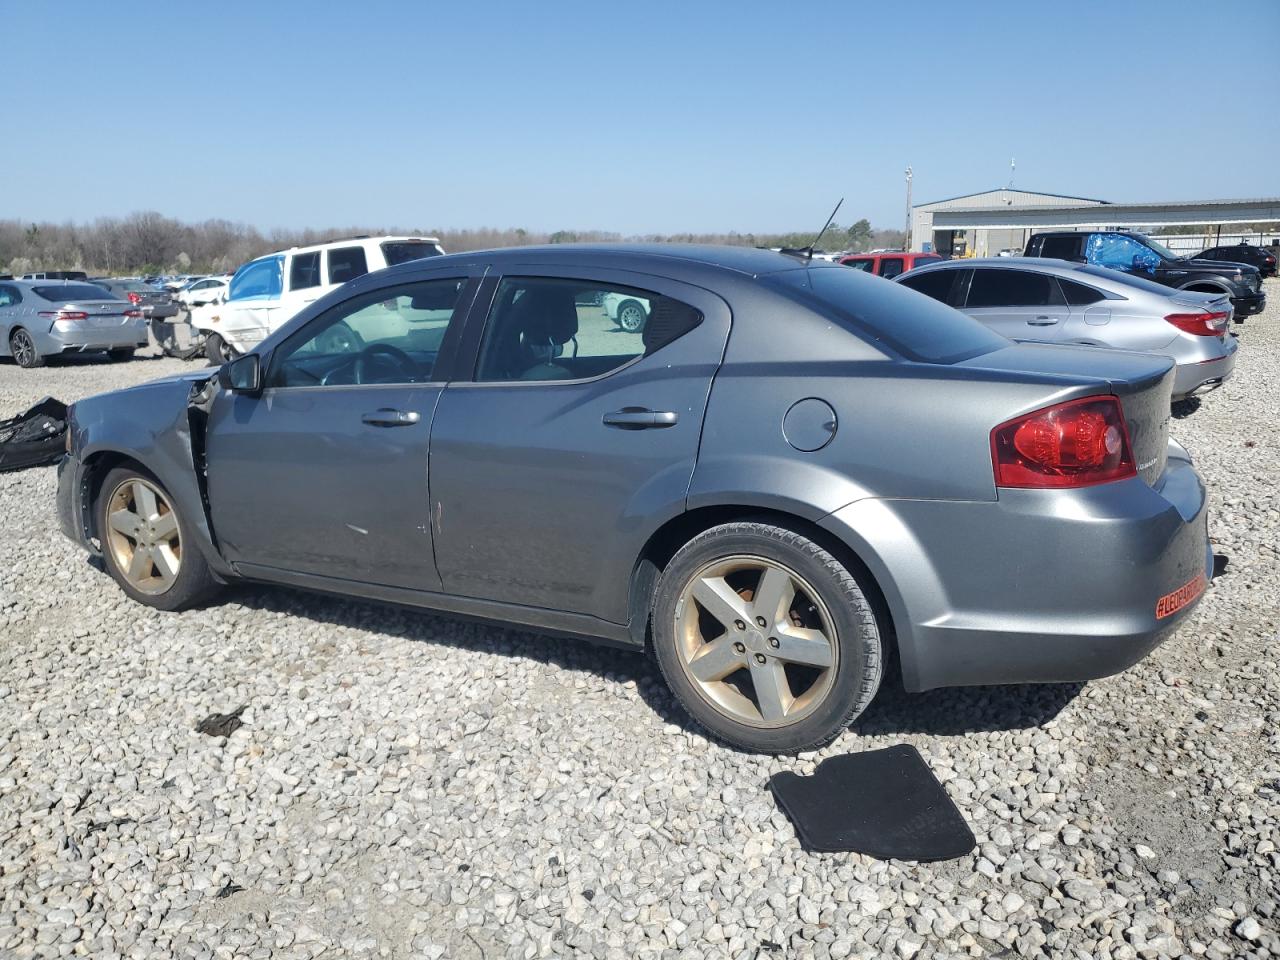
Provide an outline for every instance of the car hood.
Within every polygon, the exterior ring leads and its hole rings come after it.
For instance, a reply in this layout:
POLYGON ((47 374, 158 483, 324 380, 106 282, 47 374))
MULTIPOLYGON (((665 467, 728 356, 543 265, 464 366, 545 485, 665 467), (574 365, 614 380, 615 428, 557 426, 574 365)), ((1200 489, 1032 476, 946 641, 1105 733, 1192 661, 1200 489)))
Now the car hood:
POLYGON ((1234 261, 1225 261, 1189 258, 1177 261, 1178 267, 1198 272, 1213 273, 1221 273, 1225 270, 1238 269, 1245 273, 1258 273, 1257 267, 1247 264, 1234 261))

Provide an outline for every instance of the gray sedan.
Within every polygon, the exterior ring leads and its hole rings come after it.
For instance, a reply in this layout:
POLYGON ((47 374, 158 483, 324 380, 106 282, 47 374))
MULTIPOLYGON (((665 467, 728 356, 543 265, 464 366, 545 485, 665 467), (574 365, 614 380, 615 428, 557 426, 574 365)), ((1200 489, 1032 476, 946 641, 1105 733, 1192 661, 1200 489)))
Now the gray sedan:
POLYGON ((433 257, 361 276, 306 307, 253 351, 225 365, 76 402, 69 415, 70 451, 59 469, 58 511, 64 533, 97 554, 128 597, 166 611, 206 602, 225 583, 247 580, 346 594, 585 637, 652 654, 678 700, 705 729, 739 747, 772 752, 803 750, 832 739, 872 701, 892 646, 910 691, 951 685, 1083 680, 1123 670, 1153 649, 1196 604, 1212 570, 1204 488, 1186 452, 1168 436, 1173 363, 1163 356, 1095 348, 1015 344, 927 296, 841 266, 740 247, 559 246, 433 257), (642 331, 620 330, 597 305, 612 294, 641 299, 650 306, 642 331))
POLYGON ((139 308, 91 283, 50 280, 46 281, 0 281, 0 356, 12 357, 19 366, 28 368, 42 365, 47 357, 63 354, 105 351, 116 361, 131 358, 135 349, 147 344, 147 326, 139 308))
POLYGON ((122 299, 128 300, 140 309, 147 319, 161 320, 176 316, 180 308, 168 292, 157 288, 140 280, 104 278, 91 281, 96 285, 100 286, 122 299))
POLYGON ((922 267, 902 275, 897 282, 958 309, 1011 339, 1070 344, 1096 345, 1164 354, 1177 363, 1172 396, 1176 400, 1215 389, 1232 376, 1238 341, 1228 333, 1233 308, 1227 294, 1178 291, 1148 280, 1097 266, 1053 259, 1020 257, 946 261, 922 267))

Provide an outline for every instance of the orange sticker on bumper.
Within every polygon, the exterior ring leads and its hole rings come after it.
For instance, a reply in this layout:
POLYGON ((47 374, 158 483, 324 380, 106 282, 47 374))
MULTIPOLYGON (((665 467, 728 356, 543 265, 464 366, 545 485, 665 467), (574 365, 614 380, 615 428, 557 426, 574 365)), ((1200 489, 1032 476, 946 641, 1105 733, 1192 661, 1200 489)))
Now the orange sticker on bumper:
POLYGON ((1206 575, 1201 573, 1187 583, 1158 600, 1155 609, 1155 615, 1158 620, 1172 615, 1195 601, 1205 590, 1207 583, 1206 575))

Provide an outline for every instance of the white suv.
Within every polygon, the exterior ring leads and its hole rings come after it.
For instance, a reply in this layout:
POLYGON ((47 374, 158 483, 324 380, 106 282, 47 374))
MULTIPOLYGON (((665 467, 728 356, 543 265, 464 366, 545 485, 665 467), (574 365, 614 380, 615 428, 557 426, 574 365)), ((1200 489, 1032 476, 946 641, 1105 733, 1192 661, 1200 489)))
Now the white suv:
POLYGON ((214 362, 223 362, 255 347, 306 306, 346 282, 367 273, 405 262, 444 254, 437 238, 384 236, 380 237, 358 237, 291 249, 261 257, 240 267, 230 281, 224 302, 193 309, 190 320, 195 333, 205 335, 206 353, 214 362))

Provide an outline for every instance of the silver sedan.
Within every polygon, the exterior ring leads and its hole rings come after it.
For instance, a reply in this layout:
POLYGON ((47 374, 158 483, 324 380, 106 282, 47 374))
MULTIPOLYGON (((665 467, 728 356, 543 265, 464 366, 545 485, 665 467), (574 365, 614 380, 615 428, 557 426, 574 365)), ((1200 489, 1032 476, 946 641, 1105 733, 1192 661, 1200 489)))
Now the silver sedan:
POLYGON ((42 365, 48 356, 76 352, 106 352, 115 360, 130 359, 136 348, 147 345, 147 327, 140 308, 89 282, 45 281, 0 281, 0 357, 11 356, 20 367, 30 368, 42 365))
POLYGON ((1232 375, 1239 343, 1228 332, 1233 310, 1228 295, 1173 290, 1163 285, 1098 266, 1044 258, 999 258, 942 261, 907 272, 896 281, 960 310, 1013 340, 1104 346, 1162 354, 1177 363, 1172 395, 1177 400, 1217 388, 1232 375))

